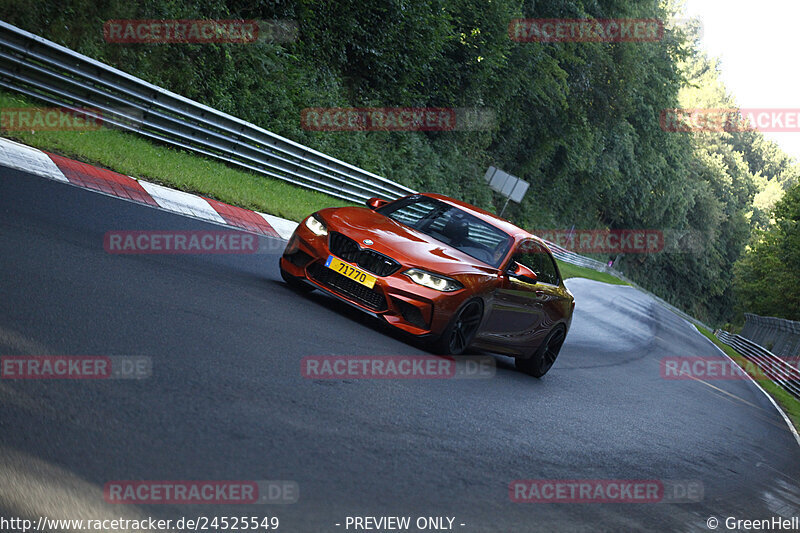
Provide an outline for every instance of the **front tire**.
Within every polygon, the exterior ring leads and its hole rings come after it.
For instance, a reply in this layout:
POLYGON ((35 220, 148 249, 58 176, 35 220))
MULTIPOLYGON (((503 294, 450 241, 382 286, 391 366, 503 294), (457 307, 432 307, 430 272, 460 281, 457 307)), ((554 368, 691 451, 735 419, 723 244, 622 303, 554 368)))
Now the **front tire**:
POLYGON ((566 336, 566 328, 562 325, 558 325, 551 331, 533 355, 527 359, 523 359, 519 358, 515 359, 515 365, 518 370, 535 377, 540 378, 546 374, 552 367, 560 351, 566 336))
POLYGON ((480 300, 472 300, 462 307, 452 319, 439 338, 433 343, 432 347, 438 355, 460 355, 464 353, 474 338, 480 325, 483 313, 483 306, 480 300))

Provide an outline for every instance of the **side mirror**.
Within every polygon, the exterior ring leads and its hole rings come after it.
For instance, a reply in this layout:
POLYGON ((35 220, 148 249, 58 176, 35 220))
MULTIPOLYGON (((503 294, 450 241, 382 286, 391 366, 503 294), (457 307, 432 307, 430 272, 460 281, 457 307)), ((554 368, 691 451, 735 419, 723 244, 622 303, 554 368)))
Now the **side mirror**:
POLYGON ((378 198, 371 198, 365 202, 370 209, 375 210, 389 203, 389 201, 378 198))
POLYGON ((513 260, 507 271, 508 277, 520 280, 521 281, 533 284, 537 283, 537 275, 530 268, 513 260))

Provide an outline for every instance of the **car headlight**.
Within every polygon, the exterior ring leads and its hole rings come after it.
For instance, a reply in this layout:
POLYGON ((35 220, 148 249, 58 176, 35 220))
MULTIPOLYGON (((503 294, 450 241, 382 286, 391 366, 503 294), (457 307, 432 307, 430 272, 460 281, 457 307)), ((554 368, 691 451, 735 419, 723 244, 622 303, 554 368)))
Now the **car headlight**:
POLYGON ((308 229, 312 231, 315 235, 320 236, 327 235, 327 229, 324 223, 322 222, 313 215, 311 215, 306 219, 305 224, 308 229))
POLYGON ((462 284, 455 280, 419 269, 408 269, 403 273, 416 283, 426 287, 440 291, 447 292, 455 291, 463 288, 462 284))

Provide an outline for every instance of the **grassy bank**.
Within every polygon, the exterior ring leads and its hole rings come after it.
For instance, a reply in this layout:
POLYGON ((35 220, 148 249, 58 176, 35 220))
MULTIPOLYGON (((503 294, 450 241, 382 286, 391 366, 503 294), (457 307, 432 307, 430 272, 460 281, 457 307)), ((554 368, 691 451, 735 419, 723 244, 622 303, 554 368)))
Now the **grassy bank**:
MULTIPOLYGON (((345 201, 294 186, 288 183, 231 167, 219 162, 153 143, 136 135, 109 128, 102 128, 92 131, 2 131, 2 135, 32 146, 139 178, 188 192, 198 194, 228 203, 297 221, 312 212, 325 207, 348 204, 345 201)), ((0 91, 0 108, 40 107, 27 99, 0 91)))
POLYGON ((579 266, 557 260, 558 266, 562 276, 565 279, 576 277, 585 278, 616 285, 629 285, 628 283, 610 274, 579 266))

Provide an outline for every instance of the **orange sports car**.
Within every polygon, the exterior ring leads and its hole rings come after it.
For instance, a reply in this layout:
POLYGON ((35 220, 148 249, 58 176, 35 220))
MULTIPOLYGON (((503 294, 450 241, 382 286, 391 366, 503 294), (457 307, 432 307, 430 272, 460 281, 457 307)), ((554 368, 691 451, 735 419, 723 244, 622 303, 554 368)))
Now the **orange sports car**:
POLYGON ((564 284, 557 265, 545 243, 533 235, 490 213, 465 203, 438 194, 415 194, 390 202, 376 198, 369 199, 366 207, 325 208, 304 219, 291 237, 280 260, 281 276, 291 286, 299 290, 320 289, 413 335, 425 338, 437 353, 458 355, 470 348, 485 350, 513 356, 519 369, 537 377, 544 375, 553 365, 570 326, 575 300, 564 284))

